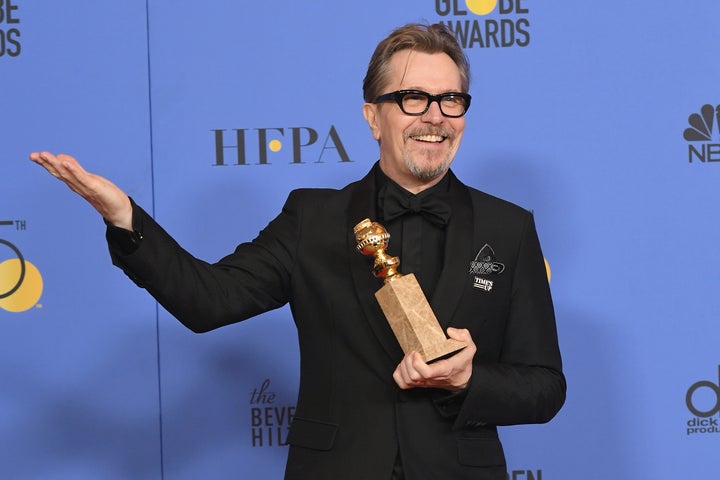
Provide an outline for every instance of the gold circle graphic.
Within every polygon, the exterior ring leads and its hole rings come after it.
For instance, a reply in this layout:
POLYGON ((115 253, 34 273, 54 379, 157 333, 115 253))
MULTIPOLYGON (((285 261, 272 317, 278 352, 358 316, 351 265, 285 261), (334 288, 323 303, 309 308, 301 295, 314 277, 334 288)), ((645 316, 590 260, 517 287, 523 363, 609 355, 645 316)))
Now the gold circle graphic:
POLYGON ((269 149, 273 152, 278 152, 282 147, 282 143, 278 140, 274 139, 269 142, 269 149))
POLYGON ((466 0, 466 5, 470 11, 477 15, 486 15, 492 12, 496 8, 497 4, 497 0, 466 0))
POLYGON ((547 275, 548 282, 550 282, 551 278, 551 269, 548 261, 546 260, 548 259, 544 259, 545 266, 547 275))
MULTIPOLYGON (((37 304, 42 294, 43 288, 43 282, 42 277, 38 269, 30 262, 25 259, 25 275, 21 284, 17 290, 7 297, 0 299, 0 308, 12 312, 22 312, 28 310, 37 304)), ((0 291, 8 291, 14 286, 21 274, 21 259, 13 258, 0 263, 0 291)))

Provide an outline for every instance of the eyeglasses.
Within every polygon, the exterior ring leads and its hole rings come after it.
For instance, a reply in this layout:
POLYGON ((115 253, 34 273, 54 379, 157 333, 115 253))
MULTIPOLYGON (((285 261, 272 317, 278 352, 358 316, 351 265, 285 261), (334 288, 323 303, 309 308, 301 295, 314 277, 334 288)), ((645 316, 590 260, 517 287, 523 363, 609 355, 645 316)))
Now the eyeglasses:
POLYGON ((468 93, 450 92, 434 95, 423 91, 415 90, 401 90, 389 93, 377 97, 373 103, 379 103, 389 101, 395 101, 399 106, 403 113, 414 116, 419 116, 425 114, 428 110, 432 102, 437 102, 443 116, 453 118, 462 117, 468 111, 471 101, 471 97, 468 93))

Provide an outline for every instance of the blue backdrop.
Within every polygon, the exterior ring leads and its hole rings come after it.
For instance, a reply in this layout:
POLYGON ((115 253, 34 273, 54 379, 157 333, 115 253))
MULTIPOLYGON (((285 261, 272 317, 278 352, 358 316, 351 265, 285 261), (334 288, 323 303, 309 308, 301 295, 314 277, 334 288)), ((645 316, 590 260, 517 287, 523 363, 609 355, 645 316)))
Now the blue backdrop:
POLYGON ((453 169, 464 182, 533 210, 548 263, 569 390, 566 406, 549 425, 501 428, 512 479, 559 479, 712 478, 720 436, 719 263, 720 228, 716 220, 720 158, 720 65, 712 54, 719 39, 720 3, 710 0, 662 5, 649 0, 596 2, 516 0, 439 0, 342 2, 135 0, 121 2, 0 0, 0 477, 18 479, 114 479, 281 478, 287 449, 285 441, 297 390, 297 341, 287 308, 201 336, 188 331, 109 263, 102 220, 83 201, 26 159, 29 152, 41 149, 74 154, 88 169, 114 180, 194 254, 212 262, 250 238, 277 214, 289 191, 297 187, 339 187, 362 176, 377 158, 377 147, 361 115, 361 82, 374 45, 395 27, 412 21, 447 22, 457 34, 470 58, 474 76, 467 130, 453 169))

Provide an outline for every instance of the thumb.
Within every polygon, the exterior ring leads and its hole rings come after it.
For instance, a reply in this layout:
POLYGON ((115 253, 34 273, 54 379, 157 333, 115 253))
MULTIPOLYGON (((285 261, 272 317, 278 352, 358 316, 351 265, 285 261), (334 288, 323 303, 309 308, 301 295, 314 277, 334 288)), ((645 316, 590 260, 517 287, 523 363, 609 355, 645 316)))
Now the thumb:
POLYGON ((461 329, 452 327, 447 327, 447 333, 449 337, 455 340, 466 341, 471 341, 472 339, 469 330, 465 329, 461 329))

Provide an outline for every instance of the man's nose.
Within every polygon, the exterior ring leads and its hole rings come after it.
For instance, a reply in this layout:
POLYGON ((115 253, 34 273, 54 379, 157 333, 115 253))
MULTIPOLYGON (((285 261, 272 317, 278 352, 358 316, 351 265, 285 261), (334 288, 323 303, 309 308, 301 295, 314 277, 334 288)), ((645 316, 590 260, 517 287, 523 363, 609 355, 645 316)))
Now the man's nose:
POLYGON ((429 106, 426 112, 422 116, 422 120, 426 122, 435 124, 442 123, 444 117, 440 108, 439 101, 432 101, 429 106))

